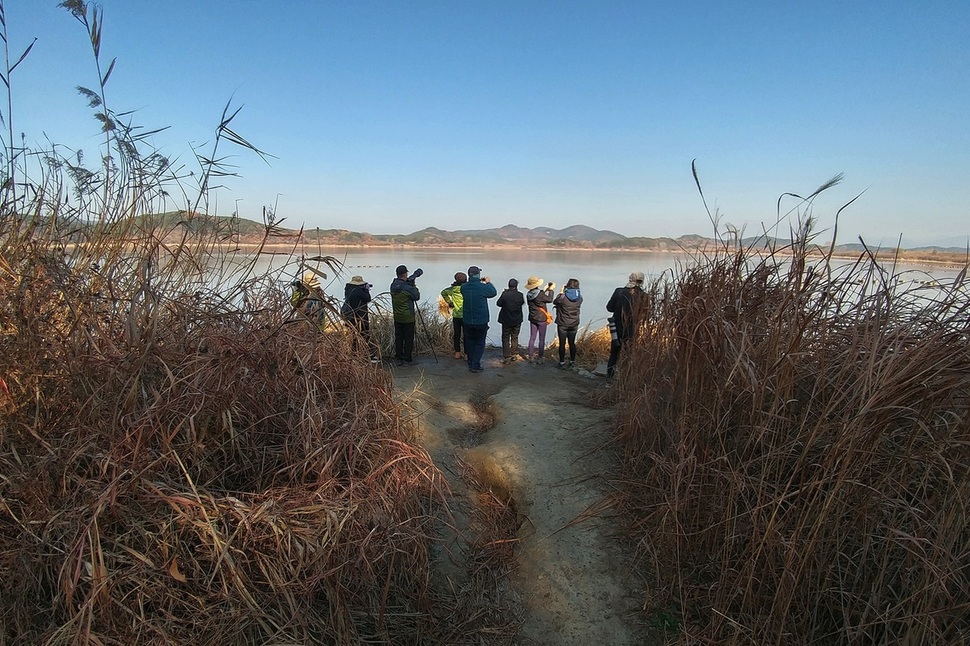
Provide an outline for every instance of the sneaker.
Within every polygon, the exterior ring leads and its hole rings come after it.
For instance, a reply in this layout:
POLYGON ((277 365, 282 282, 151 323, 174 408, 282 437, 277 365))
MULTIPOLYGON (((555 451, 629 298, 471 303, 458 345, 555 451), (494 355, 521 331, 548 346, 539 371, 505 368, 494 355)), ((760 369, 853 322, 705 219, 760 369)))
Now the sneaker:
POLYGON ((559 361, 558 366, 560 369, 564 369, 565 367, 565 362, 560 362, 559 361))
POLYGON ((571 369, 575 367, 575 361, 571 360, 570 359, 568 366, 571 369))
POLYGON ((535 361, 535 363, 540 365, 544 363, 544 357, 539 356, 535 361))

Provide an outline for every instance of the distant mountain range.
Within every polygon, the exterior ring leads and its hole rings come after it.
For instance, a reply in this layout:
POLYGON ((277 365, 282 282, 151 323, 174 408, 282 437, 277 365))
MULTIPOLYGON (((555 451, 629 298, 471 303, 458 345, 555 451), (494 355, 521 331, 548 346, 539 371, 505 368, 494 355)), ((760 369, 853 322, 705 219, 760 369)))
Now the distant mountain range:
MULTIPOLYGON (((369 234, 337 229, 304 229, 305 238, 337 244, 431 246, 513 246, 525 244, 550 248, 571 248, 657 250, 701 249, 717 243, 713 238, 693 234, 676 237, 628 237, 614 231, 597 229, 584 225, 575 225, 560 229, 546 227, 524 228, 510 223, 499 228, 477 229, 449 231, 430 227, 408 234, 369 234)), ((923 246, 906 249, 925 253, 966 254, 966 248, 956 247, 923 246)), ((741 240, 743 245, 783 246, 791 243, 788 239, 758 237, 741 240)), ((836 245, 836 252, 857 254, 865 249, 858 243, 836 245)), ((828 250, 827 242, 821 246, 828 250)))
MULTIPOLYGON (((409 246, 422 247, 521 246, 558 248, 672 251, 704 249, 718 243, 713 238, 696 235, 686 235, 675 238, 626 236, 611 230, 603 230, 583 225, 575 225, 560 229, 545 227, 528 228, 508 224, 498 228, 474 229, 450 231, 429 227, 407 234, 375 234, 338 229, 304 228, 301 233, 306 242, 344 246, 409 246)), ((242 218, 215 216, 201 220, 214 229, 240 243, 258 243, 266 233, 266 225, 242 218)), ((949 262, 960 261, 960 257, 966 258, 966 247, 921 246, 904 249, 907 255, 930 259, 944 255, 949 262)), ((740 243, 746 246, 764 246, 781 247, 790 244, 789 240, 763 237, 757 238, 745 238, 740 243)), ((270 227, 272 237, 278 240, 300 236, 301 230, 283 227, 285 220, 270 227)), ((184 224, 186 220, 200 220, 186 218, 183 211, 154 216, 156 222, 163 222, 168 226, 184 224)), ((858 254, 865 250, 859 242, 836 245, 836 252, 840 254, 858 254)), ((823 241, 820 245, 826 252, 829 245, 823 241)), ((881 255, 895 250, 883 248, 881 255)))

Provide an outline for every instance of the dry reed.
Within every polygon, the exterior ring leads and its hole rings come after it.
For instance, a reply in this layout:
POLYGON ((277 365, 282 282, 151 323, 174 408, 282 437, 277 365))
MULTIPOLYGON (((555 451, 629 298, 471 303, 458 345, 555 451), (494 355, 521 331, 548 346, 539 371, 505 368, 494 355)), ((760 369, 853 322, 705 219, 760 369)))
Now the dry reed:
POLYGON ((622 355, 617 388, 620 403, 617 436, 626 454, 618 504, 629 517, 638 558, 656 585, 644 609, 680 617, 680 643, 791 644, 953 644, 967 641, 970 609, 970 423, 970 304, 966 273, 934 293, 865 254, 854 264, 840 268, 806 258, 810 227, 800 225, 790 247, 763 253, 728 245, 651 284, 637 339, 622 355))
MULTIPOLYGON (((283 239, 271 215, 254 253, 233 253, 240 238, 234 220, 204 215, 212 180, 232 174, 218 164, 219 148, 229 142, 259 153, 229 127, 236 113, 226 108, 211 152, 200 156, 196 202, 176 215, 159 215, 171 192, 188 193, 185 180, 160 154, 143 152, 144 136, 104 105, 107 77, 99 65, 99 86, 84 92, 104 125, 103 165, 89 169, 53 149, 36 153, 4 145, 0 214, 0 572, 0 644, 271 643, 420 643, 436 633, 428 596, 428 552, 442 480, 427 455, 414 444, 391 395, 390 378, 353 350, 350 336, 331 324, 325 331, 291 312, 282 278, 287 267, 255 273, 255 260, 266 241, 283 239)), ((87 29, 99 61, 101 16, 98 9, 76 1, 64 4, 87 29)))

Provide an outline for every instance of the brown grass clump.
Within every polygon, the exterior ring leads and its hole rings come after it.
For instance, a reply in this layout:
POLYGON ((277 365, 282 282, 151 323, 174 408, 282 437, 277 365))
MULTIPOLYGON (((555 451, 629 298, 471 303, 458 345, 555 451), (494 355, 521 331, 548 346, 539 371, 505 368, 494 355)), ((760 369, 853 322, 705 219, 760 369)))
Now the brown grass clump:
POLYGON ((953 284, 931 292, 865 255, 849 266, 807 262, 804 251, 810 233, 805 225, 789 248, 763 256, 730 245, 653 284, 639 337, 620 359, 618 436, 626 453, 619 505, 629 517, 639 558, 657 584, 644 609, 678 627, 681 643, 806 644, 949 644, 966 642, 970 609, 970 335, 970 291, 965 270, 953 284))
MULTIPOLYGON (((441 479, 427 455, 415 445, 392 399, 389 377, 353 350, 350 337, 291 314, 283 268, 256 273, 257 255, 225 252, 239 238, 235 220, 204 215, 210 180, 230 174, 217 164, 219 146, 232 143, 256 150, 228 127, 234 115, 224 114, 211 152, 200 158, 199 186, 189 188, 161 155, 143 153, 137 131, 103 104, 108 74, 99 74, 100 86, 83 92, 104 125, 103 165, 88 169, 54 149, 39 154, 10 147, 2 149, 4 182, 0 183, 0 576, 0 643, 63 644, 203 643, 208 644, 320 643, 417 643, 435 633, 428 598, 428 550, 441 479), (198 192, 194 208, 157 216, 169 193, 198 192)), ((81 2, 64 3, 89 32, 97 59, 100 42, 100 11, 81 2)), ((280 235, 271 212, 265 221, 264 243, 280 235)))

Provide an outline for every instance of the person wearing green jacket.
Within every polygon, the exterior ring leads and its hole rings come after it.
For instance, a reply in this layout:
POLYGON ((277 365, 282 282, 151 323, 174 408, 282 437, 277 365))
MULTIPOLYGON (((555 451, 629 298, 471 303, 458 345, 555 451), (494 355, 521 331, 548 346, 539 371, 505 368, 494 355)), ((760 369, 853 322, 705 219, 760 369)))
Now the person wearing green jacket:
POLYGON ((420 298, 420 294, 415 284, 414 279, 423 273, 419 268, 412 276, 408 277, 408 270, 405 265, 401 265, 396 268, 396 277, 392 282, 389 289, 391 295, 395 337, 395 361, 398 366, 412 363, 415 331, 415 304, 420 298))
POLYGON ((463 333, 463 306, 464 300, 461 291, 461 286, 467 282, 467 275, 463 272, 457 272, 454 277, 454 281, 452 285, 442 290, 440 294, 450 310, 452 315, 453 329, 453 343, 454 355, 457 360, 462 358, 461 348, 463 333))

